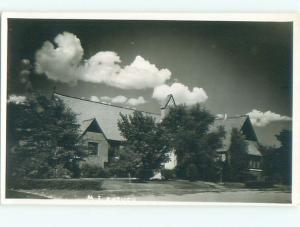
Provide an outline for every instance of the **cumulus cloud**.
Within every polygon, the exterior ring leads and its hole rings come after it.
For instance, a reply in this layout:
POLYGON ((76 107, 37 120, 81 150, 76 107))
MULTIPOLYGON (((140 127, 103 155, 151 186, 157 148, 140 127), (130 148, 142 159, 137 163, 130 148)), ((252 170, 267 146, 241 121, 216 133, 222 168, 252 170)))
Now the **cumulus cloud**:
POLYGON ((258 110, 254 109, 249 113, 248 114, 253 125, 260 127, 264 127, 265 126, 272 122, 281 121, 289 121, 293 120, 291 118, 287 116, 283 116, 279 114, 271 112, 271 111, 262 112, 258 110))
POLYGON ((158 69, 156 65, 152 64, 141 56, 137 56, 131 64, 123 67, 120 65, 121 60, 117 53, 110 51, 100 51, 93 56, 85 60, 83 58, 84 51, 79 40, 74 34, 68 32, 64 32, 56 36, 54 40, 55 45, 49 41, 44 42, 43 46, 36 53, 36 60, 35 69, 37 73, 42 74, 44 73, 49 79, 67 83, 75 83, 79 80, 96 83, 103 83, 115 87, 123 89, 138 89, 153 88, 166 82, 171 76, 171 72, 167 69, 158 69))
POLYGON ((174 83, 171 85, 166 85, 166 84, 155 87, 153 93, 152 97, 157 100, 161 102, 162 102, 166 99, 167 95, 172 94, 174 97, 177 104, 181 104, 192 105, 198 103, 204 102, 206 101, 208 97, 204 89, 203 88, 195 87, 191 90, 186 86, 180 83, 174 83))
POLYGON ((140 105, 146 103, 146 99, 145 101, 144 97, 140 96, 137 98, 130 98, 127 102, 127 104, 134 106, 140 105))
POLYGON ((24 96, 10 95, 8 98, 8 103, 22 104, 26 101, 26 97, 24 96))
POLYGON ((120 96, 117 96, 111 99, 111 102, 114 103, 125 103, 127 100, 128 99, 124 96, 118 95, 120 96))
POLYGON ((43 47, 36 52, 36 57, 35 68, 36 72, 40 74, 45 73, 48 78, 52 80, 57 81, 68 83, 75 83, 79 77, 78 72, 78 68, 82 58, 84 52, 80 40, 73 34, 68 32, 64 32, 56 36, 54 40, 55 45, 49 41, 44 42, 43 47))
POLYGON ((100 97, 100 99, 96 96, 91 96, 90 99, 92 101, 100 102, 109 104, 110 103, 123 104, 132 105, 130 106, 135 106, 140 105, 146 103, 146 99, 145 101, 144 97, 140 96, 136 98, 128 98, 124 96, 120 95, 114 97, 104 96, 100 97))
POLYGON ((99 98, 96 96, 92 96, 91 95, 90 100, 96 102, 100 102, 99 98))

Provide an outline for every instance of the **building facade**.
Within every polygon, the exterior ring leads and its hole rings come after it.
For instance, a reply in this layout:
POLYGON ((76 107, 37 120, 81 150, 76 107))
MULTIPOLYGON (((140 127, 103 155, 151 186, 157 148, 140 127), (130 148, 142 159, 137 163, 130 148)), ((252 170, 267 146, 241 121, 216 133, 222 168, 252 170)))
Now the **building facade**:
MULTIPOLYGON (((125 139, 122 137, 118 127, 118 121, 120 118, 120 113, 127 115, 131 115, 136 110, 119 106, 77 98, 55 93, 54 97, 61 99, 69 109, 76 113, 81 132, 90 154, 85 161, 88 164, 104 168, 106 163, 109 161, 110 152, 111 152, 118 148, 125 139)), ((240 132, 244 135, 247 146, 247 151, 249 167, 248 170, 254 176, 258 179, 260 179, 262 174, 262 155, 259 149, 257 137, 251 122, 248 116, 244 115, 245 116, 226 117, 216 120, 210 131, 217 130, 218 126, 223 126, 226 133, 222 148, 218 150, 218 157, 224 161, 230 159, 228 156, 228 152, 230 145, 232 129, 236 128, 240 132)), ((160 122, 167 114, 170 107, 176 105, 174 97, 169 94, 161 107, 161 113, 157 114, 143 111, 139 111, 144 114, 153 117, 156 122, 160 122)), ((164 165, 166 169, 174 169, 177 163, 175 152, 174 151, 170 153, 170 161, 164 165)))

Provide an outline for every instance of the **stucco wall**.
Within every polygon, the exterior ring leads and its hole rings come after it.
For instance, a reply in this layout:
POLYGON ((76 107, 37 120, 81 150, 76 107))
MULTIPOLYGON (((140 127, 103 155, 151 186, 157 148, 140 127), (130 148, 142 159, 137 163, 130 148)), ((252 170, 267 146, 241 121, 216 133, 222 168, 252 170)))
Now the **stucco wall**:
POLYGON ((104 163, 108 161, 108 149, 109 145, 107 141, 102 133, 88 132, 86 132, 83 137, 87 147, 89 141, 90 142, 94 142, 99 144, 98 147, 98 155, 89 155, 89 156, 85 158, 85 163, 90 164, 88 165, 98 166, 103 168, 104 167, 104 163))

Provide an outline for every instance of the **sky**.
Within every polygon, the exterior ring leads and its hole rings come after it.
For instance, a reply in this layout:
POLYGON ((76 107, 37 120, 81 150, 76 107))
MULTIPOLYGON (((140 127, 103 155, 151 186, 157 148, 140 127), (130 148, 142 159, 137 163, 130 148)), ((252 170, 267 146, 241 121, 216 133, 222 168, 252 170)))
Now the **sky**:
POLYGON ((28 88, 50 94, 54 87, 58 93, 96 101, 106 102, 156 113, 160 112, 160 104, 168 94, 172 93, 176 102, 191 105, 199 102, 215 115, 222 116, 231 116, 249 114, 260 142, 266 145, 278 145, 275 135, 283 129, 291 129, 292 119, 292 22, 235 22, 201 21, 129 21, 107 20, 66 20, 10 19, 8 25, 8 93, 15 102, 22 101, 28 88))

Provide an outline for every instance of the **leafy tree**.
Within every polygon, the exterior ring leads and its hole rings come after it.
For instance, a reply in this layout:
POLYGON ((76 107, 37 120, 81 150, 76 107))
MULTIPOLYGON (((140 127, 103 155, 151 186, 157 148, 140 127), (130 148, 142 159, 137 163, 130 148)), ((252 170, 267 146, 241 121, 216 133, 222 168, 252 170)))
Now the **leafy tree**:
POLYGON ((267 179, 273 182, 289 184, 291 183, 292 173, 292 134, 290 130, 282 130, 276 137, 280 143, 280 147, 274 147, 260 146, 260 148, 263 152, 264 159, 263 164, 264 175, 268 178, 267 179))
POLYGON ((29 178, 42 178, 65 177, 79 177, 79 167, 78 163, 86 154, 83 145, 79 130, 79 126, 76 121, 76 117, 74 113, 64 105, 63 101, 55 97, 50 98, 40 95, 36 95, 28 98, 22 103, 8 102, 7 107, 7 140, 8 160, 7 164, 8 168, 8 179, 29 178))
POLYGON ((292 176, 292 132, 289 130, 283 130, 277 135, 276 136, 277 140, 279 141, 281 145, 277 150, 277 157, 275 165, 281 178, 281 181, 284 183, 291 184, 292 176))
POLYGON ((276 147, 272 146, 267 146, 260 144, 259 145, 259 149, 262 153, 263 157, 263 163, 262 167, 264 176, 266 177, 266 181, 270 181, 272 182, 276 180, 276 175, 278 175, 276 172, 276 167, 277 151, 276 147))
POLYGON ((246 171, 248 167, 248 157, 246 152, 247 146, 247 144, 243 135, 235 128, 233 128, 231 134, 231 143, 228 152, 228 160, 227 158, 229 169, 229 178, 232 180, 242 180, 245 175, 246 171))
POLYGON ((174 147, 177 158, 177 164, 176 168, 178 177, 183 178, 189 178, 186 173, 193 172, 198 172, 197 179, 215 180, 217 176, 216 150, 222 146, 222 140, 225 135, 224 128, 219 128, 215 131, 209 130, 214 122, 215 118, 210 112, 203 108, 198 104, 189 107, 183 105, 179 105, 170 108, 169 112, 163 120, 162 124, 171 139, 170 140, 172 147, 174 147), (188 171, 187 168, 188 168, 194 171, 188 171), (192 164, 192 167, 188 167, 192 164))
POLYGON ((143 180, 149 180, 153 176, 155 171, 161 169, 164 163, 168 161, 169 157, 168 154, 170 151, 170 147, 167 142, 168 142, 167 134, 164 131, 160 124, 156 123, 155 119, 140 112, 136 111, 131 115, 126 115, 120 114, 121 120, 117 123, 122 135, 126 140, 124 143, 124 149, 122 153, 119 157, 118 163, 125 163, 127 169, 132 175, 137 177, 143 180))

